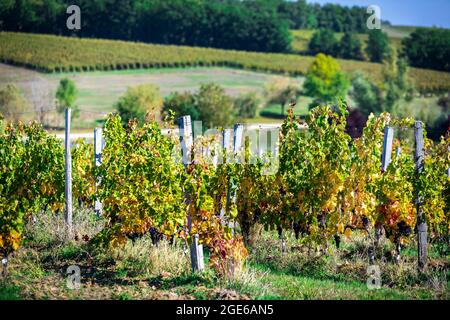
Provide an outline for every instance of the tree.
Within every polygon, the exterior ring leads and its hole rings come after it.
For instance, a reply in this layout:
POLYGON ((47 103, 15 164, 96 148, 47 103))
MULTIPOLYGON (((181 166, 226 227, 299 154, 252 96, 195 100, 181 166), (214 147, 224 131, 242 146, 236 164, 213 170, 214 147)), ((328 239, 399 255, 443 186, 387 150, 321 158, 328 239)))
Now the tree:
POLYGON ((225 126, 230 125, 234 122, 235 117, 232 99, 226 95, 224 89, 218 85, 213 83, 203 84, 195 96, 196 105, 202 120, 205 127, 210 128, 217 126, 225 126))
POLYGON ((53 108, 54 104, 54 97, 49 82, 41 78, 31 80, 28 84, 29 88, 31 105, 33 110, 37 116, 38 123, 45 124, 46 116, 47 112, 53 108))
POLYGON ((341 58, 347 59, 362 60, 362 55, 361 42, 355 34, 350 32, 346 32, 337 46, 336 55, 341 58))
POLYGON ((433 28, 419 28, 406 38, 402 42, 404 51, 403 53, 408 59, 411 65, 415 67, 439 70, 450 71, 450 30, 433 28))
POLYGON ((120 97, 118 101, 115 105, 115 108, 118 112, 125 126, 130 120, 136 119, 141 123, 143 123, 147 114, 152 113, 155 117, 159 119, 164 101, 161 96, 159 87, 152 84, 144 84, 134 87, 129 87, 124 95, 120 97))
POLYGON ((366 117, 372 113, 377 114, 381 113, 383 111, 383 107, 380 101, 380 91, 378 87, 370 81, 362 74, 358 73, 355 77, 352 82, 352 89, 350 93, 353 99, 356 103, 359 109, 366 117))
POLYGON ((346 97, 349 86, 349 82, 343 72, 342 74, 339 64, 332 57, 322 54, 318 54, 308 70, 304 84, 304 93, 309 96, 316 98, 312 106, 319 104, 335 103, 339 100, 346 97))
POLYGON ((317 17, 314 11, 314 7, 306 2, 306 0, 298 0, 296 1, 281 1, 278 10, 279 14, 289 22, 291 29, 312 29, 317 28, 317 17))
POLYGON ((285 114, 285 108, 287 104, 291 102, 295 102, 299 93, 298 87, 286 78, 278 78, 277 80, 270 83, 265 87, 264 95, 266 99, 266 105, 275 104, 279 104, 281 107, 281 115, 284 116, 285 114))
POLYGON ((371 62, 382 62, 389 53, 390 50, 388 37, 387 34, 378 29, 374 29, 369 32, 369 34, 366 51, 368 55, 371 62))
POLYGON ((78 91, 74 82, 71 79, 65 78, 60 81, 60 82, 56 92, 56 97, 58 104, 58 112, 63 114, 66 108, 72 108, 72 118, 77 118, 79 115, 79 109, 77 105, 76 106, 76 101, 78 97, 78 91))
POLYGON ((326 29, 321 29, 314 33, 309 43, 309 49, 310 53, 314 55, 319 53, 323 53, 329 55, 335 55, 338 42, 333 31, 326 29))
POLYGON ((289 52, 291 43, 288 23, 279 17, 274 6, 269 6, 263 1, 209 1, 187 0, 173 0, 171 1, 161 1, 151 6, 144 12, 139 20, 136 38, 141 41, 166 44, 172 44, 252 51, 269 52, 289 52))
POLYGON ((383 65, 383 82, 382 87, 384 92, 383 96, 384 110, 392 113, 392 114, 404 117, 411 116, 406 113, 402 114, 399 109, 399 103, 403 100, 409 102, 414 98, 414 87, 408 76, 408 65, 405 59, 401 58, 399 59, 395 50, 393 50, 387 56, 383 65))
POLYGON ((9 84, 5 87, 0 89, 0 113, 1 117, 9 121, 18 121, 21 117, 22 114, 25 110, 27 106, 27 103, 22 94, 20 90, 16 86, 9 84))
POLYGON ((398 59, 395 51, 389 55, 383 65, 383 80, 378 84, 371 82, 363 74, 357 74, 352 83, 351 95, 361 111, 367 116, 371 113, 379 114, 385 111, 397 116, 411 116, 407 110, 402 110, 399 108, 402 101, 408 102, 412 100, 414 96, 414 88, 408 77, 408 67, 404 59, 398 59))
POLYGON ((244 119, 249 118, 255 118, 257 114, 258 108, 260 104, 260 100, 256 93, 247 93, 236 98, 234 101, 235 108, 237 109, 237 114, 240 118, 244 119))
POLYGON ((450 90, 447 94, 439 98, 438 103, 438 105, 443 109, 441 110, 445 113, 450 112, 450 90))

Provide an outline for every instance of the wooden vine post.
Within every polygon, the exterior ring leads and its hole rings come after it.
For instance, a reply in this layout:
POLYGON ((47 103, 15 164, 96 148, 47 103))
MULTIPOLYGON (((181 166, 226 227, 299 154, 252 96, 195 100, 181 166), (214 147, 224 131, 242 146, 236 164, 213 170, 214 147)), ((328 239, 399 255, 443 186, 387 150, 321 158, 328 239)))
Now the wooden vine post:
MULTIPOLYGON (((419 270, 423 270, 427 263, 427 225, 424 217, 423 210, 421 206, 423 200, 419 190, 416 190, 416 202, 417 222, 418 256, 418 264, 419 270)), ((421 173, 423 169, 424 161, 424 145, 423 124, 419 120, 414 123, 415 151, 415 161, 416 179, 419 179, 421 173)))
POLYGON ((71 237, 72 233, 72 172, 71 149, 70 136, 71 114, 71 109, 66 107, 65 114, 65 215, 64 215, 68 236, 71 237))
MULTIPOLYGON (((192 127, 191 116, 184 116, 179 119, 179 131, 182 156, 182 160, 186 170, 192 161, 192 154, 193 142, 192 127)), ((199 242, 199 234, 192 235, 192 242, 190 248, 191 265, 194 272, 200 272, 204 270, 203 246, 199 242)), ((187 213, 188 227, 188 232, 191 233, 192 221, 189 212, 187 213)), ((190 201, 190 196, 186 192, 185 196, 185 200, 188 205, 190 201)))
MULTIPOLYGON (((94 161, 95 167, 99 167, 101 165, 102 161, 102 153, 104 145, 103 137, 101 128, 97 128, 95 129, 94 130, 94 161)), ((102 214, 102 203, 97 198, 95 201, 94 208, 95 212, 98 216, 102 214)), ((96 183, 96 189, 101 181, 101 178, 98 178, 98 179, 96 183)))

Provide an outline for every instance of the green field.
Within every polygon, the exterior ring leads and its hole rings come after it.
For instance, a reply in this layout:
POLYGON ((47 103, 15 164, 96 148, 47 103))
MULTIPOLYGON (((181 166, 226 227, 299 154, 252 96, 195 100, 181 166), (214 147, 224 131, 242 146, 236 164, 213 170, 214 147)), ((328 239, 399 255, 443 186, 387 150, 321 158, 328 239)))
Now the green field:
MULTIPOLYGON (((0 64, 0 86, 10 83, 14 84, 20 88, 31 106, 36 98, 31 91, 34 86, 43 91, 47 90, 50 96, 53 97, 59 82, 62 78, 67 77, 75 81, 79 91, 78 105, 82 110, 79 118, 72 124, 76 132, 89 132, 95 127, 100 125, 106 114, 114 110, 114 104, 120 96, 126 91, 127 87, 146 83, 150 83, 158 85, 164 97, 175 91, 196 91, 202 83, 214 82, 224 87, 226 93, 232 96, 250 92, 262 93, 265 85, 270 82, 285 76, 280 76, 235 69, 214 67, 192 68, 176 68, 110 71, 99 71, 79 73, 60 73, 44 74, 23 68, 0 64)), ((261 108, 257 117, 245 121, 249 123, 281 123, 280 106, 272 104, 261 108)), ((438 97, 419 97, 409 104, 411 108, 415 112, 431 107, 435 109, 438 97)), ((294 114, 303 115, 307 114, 309 105, 312 101, 311 97, 300 96, 294 109, 294 114)), ((56 112, 52 112, 47 115, 46 121, 56 127, 63 125, 62 116, 58 116, 56 112)), ((301 87, 303 80, 302 76, 291 79, 301 87)), ((24 120, 30 120, 35 119, 33 113, 24 115, 24 120)), ((352 100, 348 98, 349 105, 353 107, 352 100)), ((439 117, 438 113, 430 116, 439 117)))
MULTIPOLYGON (((101 71, 171 67, 223 66, 260 72, 265 72, 295 76, 304 75, 315 57, 290 54, 271 54, 226 50, 177 46, 166 46, 119 41, 84 39, 53 36, 2 32, 0 38, 2 45, 0 49, 0 61, 46 72, 65 72, 102 70, 101 71)), ((450 73, 411 68, 411 76, 420 91, 444 91, 450 88, 450 73)), ((381 79, 382 66, 378 64, 360 61, 344 60, 337 60, 343 70, 348 73, 358 71, 366 74, 376 81, 381 79)))
MULTIPOLYGON (((35 102, 31 89, 35 86, 41 90, 48 90, 53 97, 60 80, 65 77, 74 80, 79 91, 78 106, 83 110, 74 125, 75 129, 91 129, 98 125, 98 121, 102 120, 106 114, 114 110, 113 105, 128 87, 146 83, 151 83, 159 86, 162 95, 166 96, 175 91, 196 91, 202 83, 214 82, 222 86, 230 96, 253 92, 261 94, 266 84, 284 76, 273 75, 248 71, 215 67, 193 68, 176 68, 138 70, 104 71, 98 71, 86 73, 62 73, 44 74, 23 68, 0 64, 0 86, 9 83, 15 84, 20 88, 31 105, 35 102)), ((248 120, 252 122, 279 122, 280 106, 270 106, 260 111, 266 116, 248 120)), ((299 114, 305 114, 310 99, 304 98, 295 111, 299 114)), ((51 123, 58 124, 56 113, 49 115, 51 123)), ((297 82, 300 87, 304 78, 298 77, 291 80, 297 82)))

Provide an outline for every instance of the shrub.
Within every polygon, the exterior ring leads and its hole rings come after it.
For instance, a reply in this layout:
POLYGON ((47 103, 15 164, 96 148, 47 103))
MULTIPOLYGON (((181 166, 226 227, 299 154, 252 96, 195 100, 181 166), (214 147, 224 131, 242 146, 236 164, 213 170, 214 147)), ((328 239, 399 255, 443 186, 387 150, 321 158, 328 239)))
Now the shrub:
POLYGON ((27 108, 27 103, 19 89, 13 85, 8 85, 0 90, 0 117, 2 116, 5 120, 16 121, 20 119, 21 113, 27 108))
POLYGON ((201 120, 201 115, 198 110, 196 105, 195 96, 189 92, 179 93, 173 93, 165 99, 162 110, 162 114, 164 118, 169 115, 171 110, 176 118, 186 115, 190 115, 193 122, 194 121, 201 120))
POLYGON ((264 90, 264 94, 265 100, 266 105, 277 104, 281 106, 281 115, 284 116, 285 114, 285 108, 287 104, 291 102, 295 102, 300 91, 294 83, 289 80, 285 78, 277 78, 276 80, 266 85, 264 90))
POLYGON ((115 106, 124 124, 127 124, 130 120, 135 119, 142 123, 145 119, 146 114, 151 113, 159 117, 162 105, 163 105, 163 99, 160 93, 159 87, 151 84, 144 84, 134 87, 129 87, 126 93, 121 97, 119 99, 115 106))
POLYGON ((224 89, 218 85, 213 83, 208 84, 204 84, 200 87, 199 92, 195 95, 197 109, 201 116, 203 122, 206 127, 223 126, 231 125, 234 121, 235 117, 232 99, 226 95, 224 89))
POLYGON ((260 104, 260 100, 258 96, 254 93, 250 93, 242 95, 235 99, 234 103, 237 110, 237 113, 240 118, 255 118, 257 115, 258 108, 260 104))

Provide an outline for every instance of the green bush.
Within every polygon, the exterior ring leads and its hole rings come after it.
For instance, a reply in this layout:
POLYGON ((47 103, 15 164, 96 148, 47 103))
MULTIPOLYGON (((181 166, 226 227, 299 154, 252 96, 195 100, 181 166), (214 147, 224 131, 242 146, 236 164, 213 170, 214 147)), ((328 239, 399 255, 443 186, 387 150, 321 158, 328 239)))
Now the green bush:
POLYGON ((413 115, 406 109, 404 104, 412 101, 414 94, 414 88, 410 81, 408 74, 408 67, 404 59, 397 59, 395 52, 388 56, 383 65, 384 70, 382 83, 377 84, 372 82, 363 75, 359 74, 353 79, 352 84, 353 88, 351 94, 356 103, 361 111, 367 116, 371 113, 378 114, 382 112, 389 112, 400 117, 409 117, 413 115))
POLYGON ((218 85, 213 83, 208 84, 203 84, 199 90, 195 97, 197 109, 201 116, 201 120, 203 121, 203 125, 207 128, 211 128, 217 126, 226 126, 230 125, 234 122, 235 116, 232 99, 226 95, 224 89, 218 85))
POLYGON ((145 119, 145 116, 149 113, 154 114, 158 121, 163 103, 163 99, 161 96, 159 87, 151 84, 145 84, 134 87, 129 87, 126 93, 121 97, 119 99, 115 106, 124 124, 127 124, 130 120, 135 119, 142 123, 145 119))
POLYGON ((0 89, 0 119, 4 118, 4 119, 12 121, 16 121, 20 119, 22 112, 27 108, 27 103, 23 96, 21 92, 16 86, 12 85, 8 85, 5 87, 0 89))
POLYGON ((173 112, 175 117, 178 118, 185 115, 190 115, 193 122, 194 121, 201 120, 201 115, 198 110, 196 104, 195 95, 189 92, 179 93, 175 92, 166 98, 163 105, 162 114, 164 118, 169 116, 171 110, 173 112))
POLYGON ((171 111, 176 119, 182 116, 189 115, 191 116, 192 121, 202 121, 205 128, 210 128, 220 126, 227 126, 232 124, 235 120, 237 114, 233 99, 225 94, 224 89, 218 85, 213 83, 206 84, 202 84, 198 91, 195 93, 186 92, 182 93, 173 93, 164 100, 161 114, 164 118, 170 115, 171 111))
POLYGON ((257 95, 256 93, 249 93, 240 96, 235 99, 234 103, 237 113, 238 117, 243 118, 241 119, 250 118, 254 118, 257 116, 257 112, 260 104, 260 100, 257 95))

